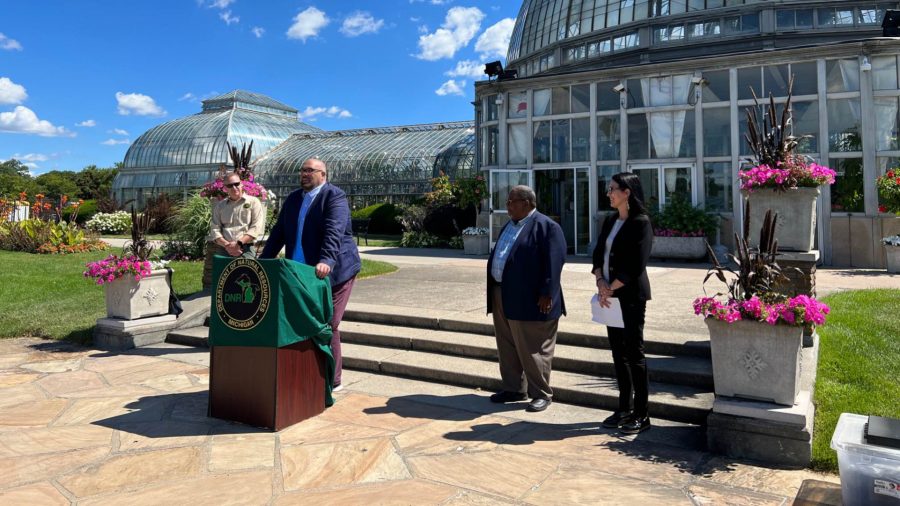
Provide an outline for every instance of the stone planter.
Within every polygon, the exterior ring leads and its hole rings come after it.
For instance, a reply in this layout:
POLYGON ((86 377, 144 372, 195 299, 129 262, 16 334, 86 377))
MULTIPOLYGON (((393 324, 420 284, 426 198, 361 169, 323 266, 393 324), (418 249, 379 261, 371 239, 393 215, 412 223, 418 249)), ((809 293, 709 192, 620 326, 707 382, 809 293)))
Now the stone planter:
POLYGON ((885 252, 887 272, 890 273, 900 273, 900 246, 888 245, 884 244, 885 252))
POLYGON ((737 397, 765 401, 785 405, 793 405, 799 392, 800 384, 800 354, 803 337, 803 327, 784 325, 770 325, 764 322, 740 321, 728 323, 707 317, 706 322, 709 329, 715 392, 716 396, 737 397))
POLYGON ((130 320, 167 314, 169 310, 170 287, 166 269, 159 269, 151 272, 150 276, 145 277, 136 282, 133 277, 123 277, 105 285, 105 293, 107 312, 108 317, 130 320))
POLYGON ((489 236, 485 234, 486 235, 463 235, 464 254, 469 255, 488 255, 490 252, 490 245, 489 236))
POLYGON ((705 237, 677 237, 654 236, 650 257, 672 259, 697 260, 705 258, 707 254, 705 237))
POLYGON ((809 251, 813 249, 816 220, 816 200, 821 191, 817 188, 796 188, 780 192, 764 188, 750 192, 742 191, 745 199, 749 198, 750 205, 749 228, 751 235, 751 246, 759 245, 759 233, 767 210, 771 209, 773 213, 778 213, 778 219, 775 233, 779 249, 786 251, 809 251))

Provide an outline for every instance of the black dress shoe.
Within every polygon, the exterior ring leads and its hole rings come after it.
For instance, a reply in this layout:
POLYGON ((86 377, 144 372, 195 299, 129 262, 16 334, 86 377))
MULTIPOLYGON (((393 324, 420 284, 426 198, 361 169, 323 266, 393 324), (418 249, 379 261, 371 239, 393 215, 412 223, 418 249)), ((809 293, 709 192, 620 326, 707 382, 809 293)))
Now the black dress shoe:
POLYGON ((526 399, 526 395, 522 393, 507 391, 502 391, 491 395, 489 400, 493 403, 503 403, 521 401, 526 399))
POLYGON ((538 412, 546 410, 549 405, 550 405, 551 401, 550 399, 542 398, 536 398, 531 401, 526 407, 526 411, 533 412, 538 412))
POLYGON ((651 426, 649 418, 645 416, 646 417, 632 419, 620 426, 620 432, 624 434, 637 434, 646 430, 650 429, 651 426))
POLYGON ((633 417, 633 413, 629 411, 616 411, 601 423, 602 427, 607 428, 619 428, 624 424, 630 421, 633 417))

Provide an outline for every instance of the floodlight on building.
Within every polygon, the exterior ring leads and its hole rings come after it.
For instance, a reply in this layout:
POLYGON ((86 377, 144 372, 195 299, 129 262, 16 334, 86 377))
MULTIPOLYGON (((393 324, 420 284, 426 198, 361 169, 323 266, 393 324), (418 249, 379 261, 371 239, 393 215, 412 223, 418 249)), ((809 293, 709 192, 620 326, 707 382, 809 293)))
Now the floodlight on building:
POLYGON ((708 79, 705 78, 700 76, 695 76, 691 78, 691 83, 696 86, 702 86, 708 84, 708 79))
POLYGON ((626 91, 626 87, 622 84, 620 83, 613 87, 612 90, 613 91, 617 93, 622 93, 626 91))
POLYGON ((498 95, 497 93, 497 98, 495 100, 495 104, 498 106, 502 106, 504 102, 504 95, 503 93, 499 93, 498 95))
POLYGON ((860 65, 860 71, 867 72, 871 71, 872 67, 872 66, 867 56, 863 56, 863 59, 860 65))
POLYGON ((504 71, 501 61, 493 61, 495 62, 490 62, 485 65, 484 73, 491 77, 497 77, 501 75, 504 71))

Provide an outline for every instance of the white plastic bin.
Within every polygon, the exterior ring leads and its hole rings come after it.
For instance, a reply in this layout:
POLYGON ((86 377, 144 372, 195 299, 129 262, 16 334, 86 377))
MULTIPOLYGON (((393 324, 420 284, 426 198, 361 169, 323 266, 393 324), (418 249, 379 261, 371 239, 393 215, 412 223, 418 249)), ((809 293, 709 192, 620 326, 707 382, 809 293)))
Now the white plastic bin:
POLYGON ((831 441, 831 447, 837 451, 841 482, 843 504, 847 506, 868 505, 900 506, 900 449, 868 444, 864 438, 864 429, 869 417, 850 413, 843 413, 840 417, 831 441))

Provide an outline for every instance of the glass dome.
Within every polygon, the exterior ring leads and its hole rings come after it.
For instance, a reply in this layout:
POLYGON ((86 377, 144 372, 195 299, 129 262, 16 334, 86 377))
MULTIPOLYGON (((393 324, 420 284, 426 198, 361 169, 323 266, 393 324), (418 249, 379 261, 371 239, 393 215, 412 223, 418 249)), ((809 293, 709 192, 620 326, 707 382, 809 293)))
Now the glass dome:
POLYGON ((407 202, 431 190, 430 179, 443 172, 453 178, 472 175, 475 171, 475 135, 473 122, 445 123, 297 134, 258 160, 254 165, 254 171, 266 186, 282 198, 299 186, 299 170, 304 160, 314 157, 323 160, 328 168, 328 180, 342 188, 348 195, 353 206, 362 207, 377 202, 407 202))

